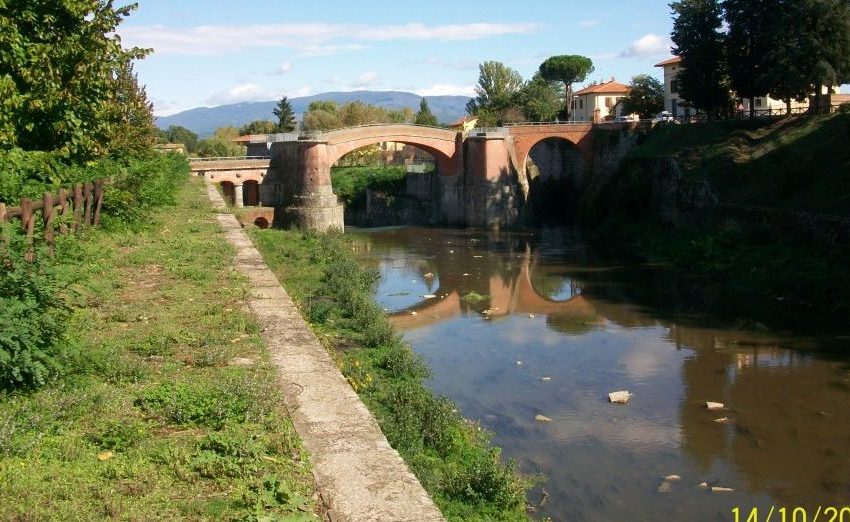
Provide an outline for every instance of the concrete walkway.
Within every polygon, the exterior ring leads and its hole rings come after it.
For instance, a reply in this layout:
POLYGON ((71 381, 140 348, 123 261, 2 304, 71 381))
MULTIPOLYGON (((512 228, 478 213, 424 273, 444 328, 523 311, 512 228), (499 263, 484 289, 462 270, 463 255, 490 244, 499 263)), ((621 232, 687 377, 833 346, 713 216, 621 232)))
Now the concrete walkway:
POLYGON ((315 481, 331 521, 415 521, 420 522, 444 520, 439 511, 398 453, 390 446, 374 418, 353 390, 301 316, 298 310, 232 214, 227 214, 224 202, 213 185, 207 182, 208 194, 216 210, 222 212, 217 216, 227 239, 236 249, 235 268, 249 278, 251 289, 249 307, 259 320, 272 362, 278 370, 280 387, 296 430, 310 453, 315 481))

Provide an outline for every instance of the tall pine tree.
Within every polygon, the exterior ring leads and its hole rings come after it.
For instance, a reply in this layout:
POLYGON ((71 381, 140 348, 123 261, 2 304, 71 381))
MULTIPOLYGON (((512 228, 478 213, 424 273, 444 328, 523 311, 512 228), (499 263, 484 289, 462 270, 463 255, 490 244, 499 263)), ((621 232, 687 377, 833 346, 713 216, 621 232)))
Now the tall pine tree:
POLYGON ((438 126, 438 121, 431 111, 428 104, 426 99, 424 97, 421 99, 419 111, 416 114, 414 121, 415 124, 419 125, 438 126))
POLYGON ((712 118, 727 110, 731 104, 730 92, 725 55, 725 36, 720 30, 722 26, 722 10, 718 0, 680 0, 670 4, 674 17, 674 25, 671 37, 674 44, 673 53, 682 57, 683 62, 677 78, 681 97, 712 118))
POLYGON ((272 113, 278 118, 277 131, 285 133, 294 131, 296 126, 294 111, 287 97, 284 95, 278 103, 272 113))

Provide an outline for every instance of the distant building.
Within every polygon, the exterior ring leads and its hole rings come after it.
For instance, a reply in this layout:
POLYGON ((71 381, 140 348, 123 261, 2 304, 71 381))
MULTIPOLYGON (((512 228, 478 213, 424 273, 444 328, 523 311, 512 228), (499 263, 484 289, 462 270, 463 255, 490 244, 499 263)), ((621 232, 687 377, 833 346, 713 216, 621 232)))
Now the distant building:
POLYGON ((187 153, 185 145, 181 143, 163 143, 161 144, 155 144, 154 147, 155 150, 162 153, 175 152, 180 153, 185 155, 187 153))
POLYGON ((453 130, 462 131, 468 131, 476 127, 479 119, 477 116, 469 116, 465 115, 458 120, 450 124, 448 127, 453 130))
MULTIPOLYGON (((696 110, 686 105, 679 93, 677 77, 682 68, 682 57, 675 56, 654 65, 663 68, 664 82, 664 110, 669 112, 674 116, 689 116, 696 113, 696 110)), ((753 98, 755 112, 780 114, 786 112, 786 105, 784 101, 775 99, 769 96, 763 96, 753 98)), ((736 100, 736 110, 743 113, 748 114, 750 110, 750 98, 739 98, 733 93, 736 100)), ((800 102, 794 100, 790 101, 792 109, 807 109, 811 101, 807 100, 800 102)), ((827 88, 823 86, 822 94, 830 94, 827 88)), ((832 89, 833 94, 838 94, 838 87, 832 89)))
POLYGON ((591 85, 574 93, 571 106, 571 118, 576 121, 586 121, 597 122, 612 119, 620 115, 622 105, 618 102, 628 94, 629 87, 612 79, 607 82, 591 85))

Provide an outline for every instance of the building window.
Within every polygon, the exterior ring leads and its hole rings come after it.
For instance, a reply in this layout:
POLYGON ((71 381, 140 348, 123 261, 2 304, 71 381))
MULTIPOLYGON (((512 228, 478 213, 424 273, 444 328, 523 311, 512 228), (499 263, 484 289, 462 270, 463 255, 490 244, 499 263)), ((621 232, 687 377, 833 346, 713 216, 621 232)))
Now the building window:
POLYGON ((609 109, 614 105, 614 98, 612 97, 606 97, 605 100, 605 107, 609 109))
POLYGON ((671 80, 670 85, 670 90, 671 94, 677 94, 679 90, 679 83, 678 79, 675 78, 671 80))
POLYGON ((580 98, 579 101, 579 109, 583 109, 584 108, 583 103, 583 98, 580 98))
POLYGON ((761 107, 762 105, 762 98, 757 98, 759 97, 755 98, 755 107, 761 107))

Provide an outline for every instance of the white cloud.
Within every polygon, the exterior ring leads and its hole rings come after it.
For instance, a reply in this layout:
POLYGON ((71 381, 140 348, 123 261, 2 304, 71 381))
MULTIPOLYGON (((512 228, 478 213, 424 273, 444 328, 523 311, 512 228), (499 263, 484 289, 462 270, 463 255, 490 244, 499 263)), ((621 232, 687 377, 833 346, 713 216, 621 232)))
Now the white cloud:
POLYGON ((176 102, 157 98, 154 98, 150 101, 153 105, 153 111, 155 116, 168 116, 174 114, 183 110, 183 108, 179 107, 176 102))
POLYGON ((619 57, 631 58, 634 57, 646 57, 660 55, 669 54, 671 43, 669 38, 649 33, 636 40, 625 50, 620 53, 619 57))
POLYGON ((474 70, 478 68, 478 61, 460 60, 448 60, 436 57, 429 57, 424 59, 414 60, 413 63, 416 64, 437 65, 452 69, 463 71, 474 70))
POLYGON ((288 74, 292 69, 292 63, 289 61, 285 61, 280 64, 272 71, 268 74, 275 75, 279 75, 288 74))
POLYGON ((583 20, 578 23, 579 27, 585 28, 589 28, 597 26, 600 22, 597 20, 583 20))
POLYGON ((233 87, 213 94, 205 100, 205 103, 211 106, 253 101, 265 101, 275 99, 278 95, 278 93, 266 89, 254 83, 245 83, 233 87))
POLYGON ((451 84, 434 84, 432 86, 415 90, 415 93, 421 96, 438 96, 449 95, 470 96, 475 96, 474 86, 470 85, 462 86, 451 84))
POLYGON ((351 87, 358 88, 365 88, 372 87, 376 85, 380 82, 381 78, 379 74, 375 72, 366 72, 358 76, 358 77, 351 87))
POLYGON ((367 42, 405 40, 467 41, 508 34, 528 34, 537 30, 539 24, 525 23, 510 23, 506 24, 478 23, 428 26, 420 23, 396 25, 367 25, 312 23, 295 24, 260 24, 240 26, 212 25, 185 28, 167 27, 162 25, 144 26, 125 26, 119 32, 125 44, 132 46, 151 47, 160 54, 203 55, 219 55, 239 52, 251 48, 288 48, 310 55, 337 53, 343 51, 364 49, 364 45, 355 42, 367 42))

